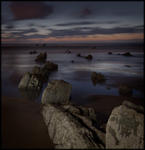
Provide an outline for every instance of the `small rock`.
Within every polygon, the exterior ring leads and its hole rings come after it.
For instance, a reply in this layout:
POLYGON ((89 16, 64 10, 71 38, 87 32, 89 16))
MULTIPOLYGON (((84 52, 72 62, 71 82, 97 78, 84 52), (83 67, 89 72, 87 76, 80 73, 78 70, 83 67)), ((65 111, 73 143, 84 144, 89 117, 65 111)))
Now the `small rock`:
POLYGON ((73 63, 74 63, 74 60, 70 61, 73 63))
POLYGON ((129 52, 127 52, 125 53, 121 54, 124 56, 134 56, 129 52))
POLYGON ((121 85, 119 88, 119 91, 120 95, 127 96, 131 96, 132 94, 132 89, 125 85, 121 85))
POLYGON ((109 55, 112 55, 112 52, 108 52, 109 55))
POLYGON ((46 53, 41 53, 36 57, 35 61, 37 62, 44 63, 45 62, 47 57, 47 53, 45 52, 46 53))
POLYGON ((93 56, 91 55, 89 55, 85 57, 86 59, 91 60, 92 60, 93 56))
POLYGON ((48 61, 47 61, 44 66, 43 69, 45 69, 49 71, 53 71, 58 69, 58 65, 52 62, 48 61))
POLYGON ((105 80, 104 74, 103 76, 101 73, 92 72, 91 77, 91 79, 94 85, 98 84, 96 83, 101 83, 105 82, 106 78, 105 80))
POLYGON ((81 57, 81 54, 79 53, 76 55, 79 57, 81 57))

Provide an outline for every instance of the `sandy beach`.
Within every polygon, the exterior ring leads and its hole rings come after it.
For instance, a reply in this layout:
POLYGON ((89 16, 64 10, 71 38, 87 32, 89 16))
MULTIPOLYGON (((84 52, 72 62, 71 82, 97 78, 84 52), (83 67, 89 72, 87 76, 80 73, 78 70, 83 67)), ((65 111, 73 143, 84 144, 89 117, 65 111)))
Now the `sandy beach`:
POLYGON ((43 119, 40 113, 41 107, 41 105, 33 102, 21 99, 18 99, 6 97, 2 97, 2 148, 53 148, 53 145, 48 135, 46 126, 45 125, 43 121, 43 119))
MULTIPOLYGON (((40 112, 41 112, 41 104, 40 104, 22 99, 18 99, 6 97, 3 96, 2 99, 2 147, 5 148, 53 148, 53 145, 48 135, 47 130, 40 112)), ((113 108, 121 104, 123 100, 128 100, 132 101, 137 104, 143 105, 144 107, 144 103, 143 99, 137 99, 127 98, 120 96, 115 96, 95 95, 90 95, 90 96, 86 98, 90 100, 90 103, 86 105, 88 106, 86 107, 93 107, 97 113, 103 114, 105 114, 99 117, 103 117, 104 123, 106 122, 113 108)))

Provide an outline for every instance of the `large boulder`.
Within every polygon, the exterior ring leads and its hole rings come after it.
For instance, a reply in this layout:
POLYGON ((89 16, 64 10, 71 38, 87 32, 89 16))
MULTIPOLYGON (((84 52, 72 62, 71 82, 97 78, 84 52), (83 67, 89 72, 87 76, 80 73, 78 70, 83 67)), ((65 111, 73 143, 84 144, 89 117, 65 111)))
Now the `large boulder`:
POLYGON ((36 58, 35 61, 40 63, 44 63, 45 62, 47 57, 47 53, 45 51, 44 53, 40 53, 36 58))
POLYGON ((69 102, 69 100, 70 96, 72 87, 70 84, 62 80, 54 80, 50 82, 49 82, 42 95, 42 97, 41 101, 43 104, 50 103, 55 103, 59 104, 57 103, 64 104, 69 102))
POLYGON ((94 85, 98 84, 96 83, 101 83, 105 82, 106 79, 105 79, 104 75, 100 73, 92 72, 91 77, 91 79, 94 85))
POLYGON ((144 147, 144 109, 142 106, 138 106, 128 101, 124 101, 123 104, 113 109, 113 110, 108 120, 106 130, 106 148, 111 149, 115 149, 119 148, 120 149, 143 149, 144 147))
POLYGON ((90 149, 88 148, 104 149, 105 147, 105 134, 97 129, 93 124, 90 118, 89 117, 89 110, 86 108, 82 109, 71 105, 72 104, 66 105, 57 106, 53 104, 46 104, 48 105, 44 105, 42 109, 42 113, 45 123, 48 128, 48 133, 55 146, 55 148, 76 149, 90 149), (85 112, 88 112, 88 115, 86 116, 85 112))
POLYGON ((42 81, 39 79, 41 78, 39 78, 34 74, 28 72, 26 73, 25 73, 21 79, 19 84, 18 87, 19 89, 28 90, 40 90, 42 86, 42 81))

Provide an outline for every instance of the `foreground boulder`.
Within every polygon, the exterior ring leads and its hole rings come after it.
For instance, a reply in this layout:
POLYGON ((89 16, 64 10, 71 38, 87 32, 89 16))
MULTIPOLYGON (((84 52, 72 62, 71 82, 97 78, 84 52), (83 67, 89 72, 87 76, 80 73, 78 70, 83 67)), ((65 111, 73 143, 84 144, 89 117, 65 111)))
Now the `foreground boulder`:
POLYGON ((45 52, 46 53, 41 53, 36 57, 35 61, 37 62, 44 63, 45 62, 47 57, 47 53, 45 52))
POLYGON ((129 52, 127 52, 125 53, 121 54, 124 56, 134 56, 129 52))
POLYGON ((49 82, 42 95, 42 99, 41 100, 42 104, 52 103, 63 104, 69 103, 69 100, 71 92, 72 86, 68 83, 62 80, 54 80, 50 82, 49 82))
POLYGON ((105 134, 97 129, 93 124, 91 118, 95 118, 95 113, 93 113, 93 110, 87 108, 77 107, 70 104, 69 105, 65 105, 57 106, 52 104, 48 104, 43 106, 42 113, 45 123, 48 128, 48 133, 55 146, 55 148, 77 149, 81 148, 82 149, 86 149, 93 148, 100 149, 100 148, 104 149, 105 147, 105 134))
POLYGON ((20 81, 19 85, 18 86, 19 89, 30 90, 40 90, 42 86, 42 82, 39 77, 38 77, 35 75, 31 73, 27 72, 28 73, 25 73, 20 81))
POLYGON ((101 83, 105 82, 106 78, 105 80, 104 74, 103 76, 101 73, 92 72, 91 77, 91 79, 94 85, 98 84, 96 83, 101 83))
POLYGON ((144 109, 142 106, 138 106, 128 101, 124 101, 122 105, 118 107, 114 108, 109 118, 107 123, 106 134, 106 148, 111 149, 118 149, 116 148, 123 149, 143 149, 144 147, 144 109))
POLYGON ((121 85, 119 88, 119 91, 120 95, 127 96, 131 96, 132 94, 132 89, 129 87, 125 85, 121 85))

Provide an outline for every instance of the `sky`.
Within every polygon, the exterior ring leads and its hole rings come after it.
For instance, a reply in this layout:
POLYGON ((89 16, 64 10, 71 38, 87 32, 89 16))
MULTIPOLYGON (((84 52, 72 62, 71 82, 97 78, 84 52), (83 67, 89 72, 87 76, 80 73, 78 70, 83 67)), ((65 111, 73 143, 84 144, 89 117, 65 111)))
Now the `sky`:
POLYGON ((77 43, 106 42, 142 42, 144 38, 144 1, 129 1, 124 2, 119 1, 115 2, 116 1, 96 1, 92 2, 86 1, 82 2, 82 1, 77 2, 75 1, 68 2, 64 1, 59 2, 57 1, 20 1, 3 1, 1 7, 1 17, 2 30, 1 35, 2 43, 77 43))

